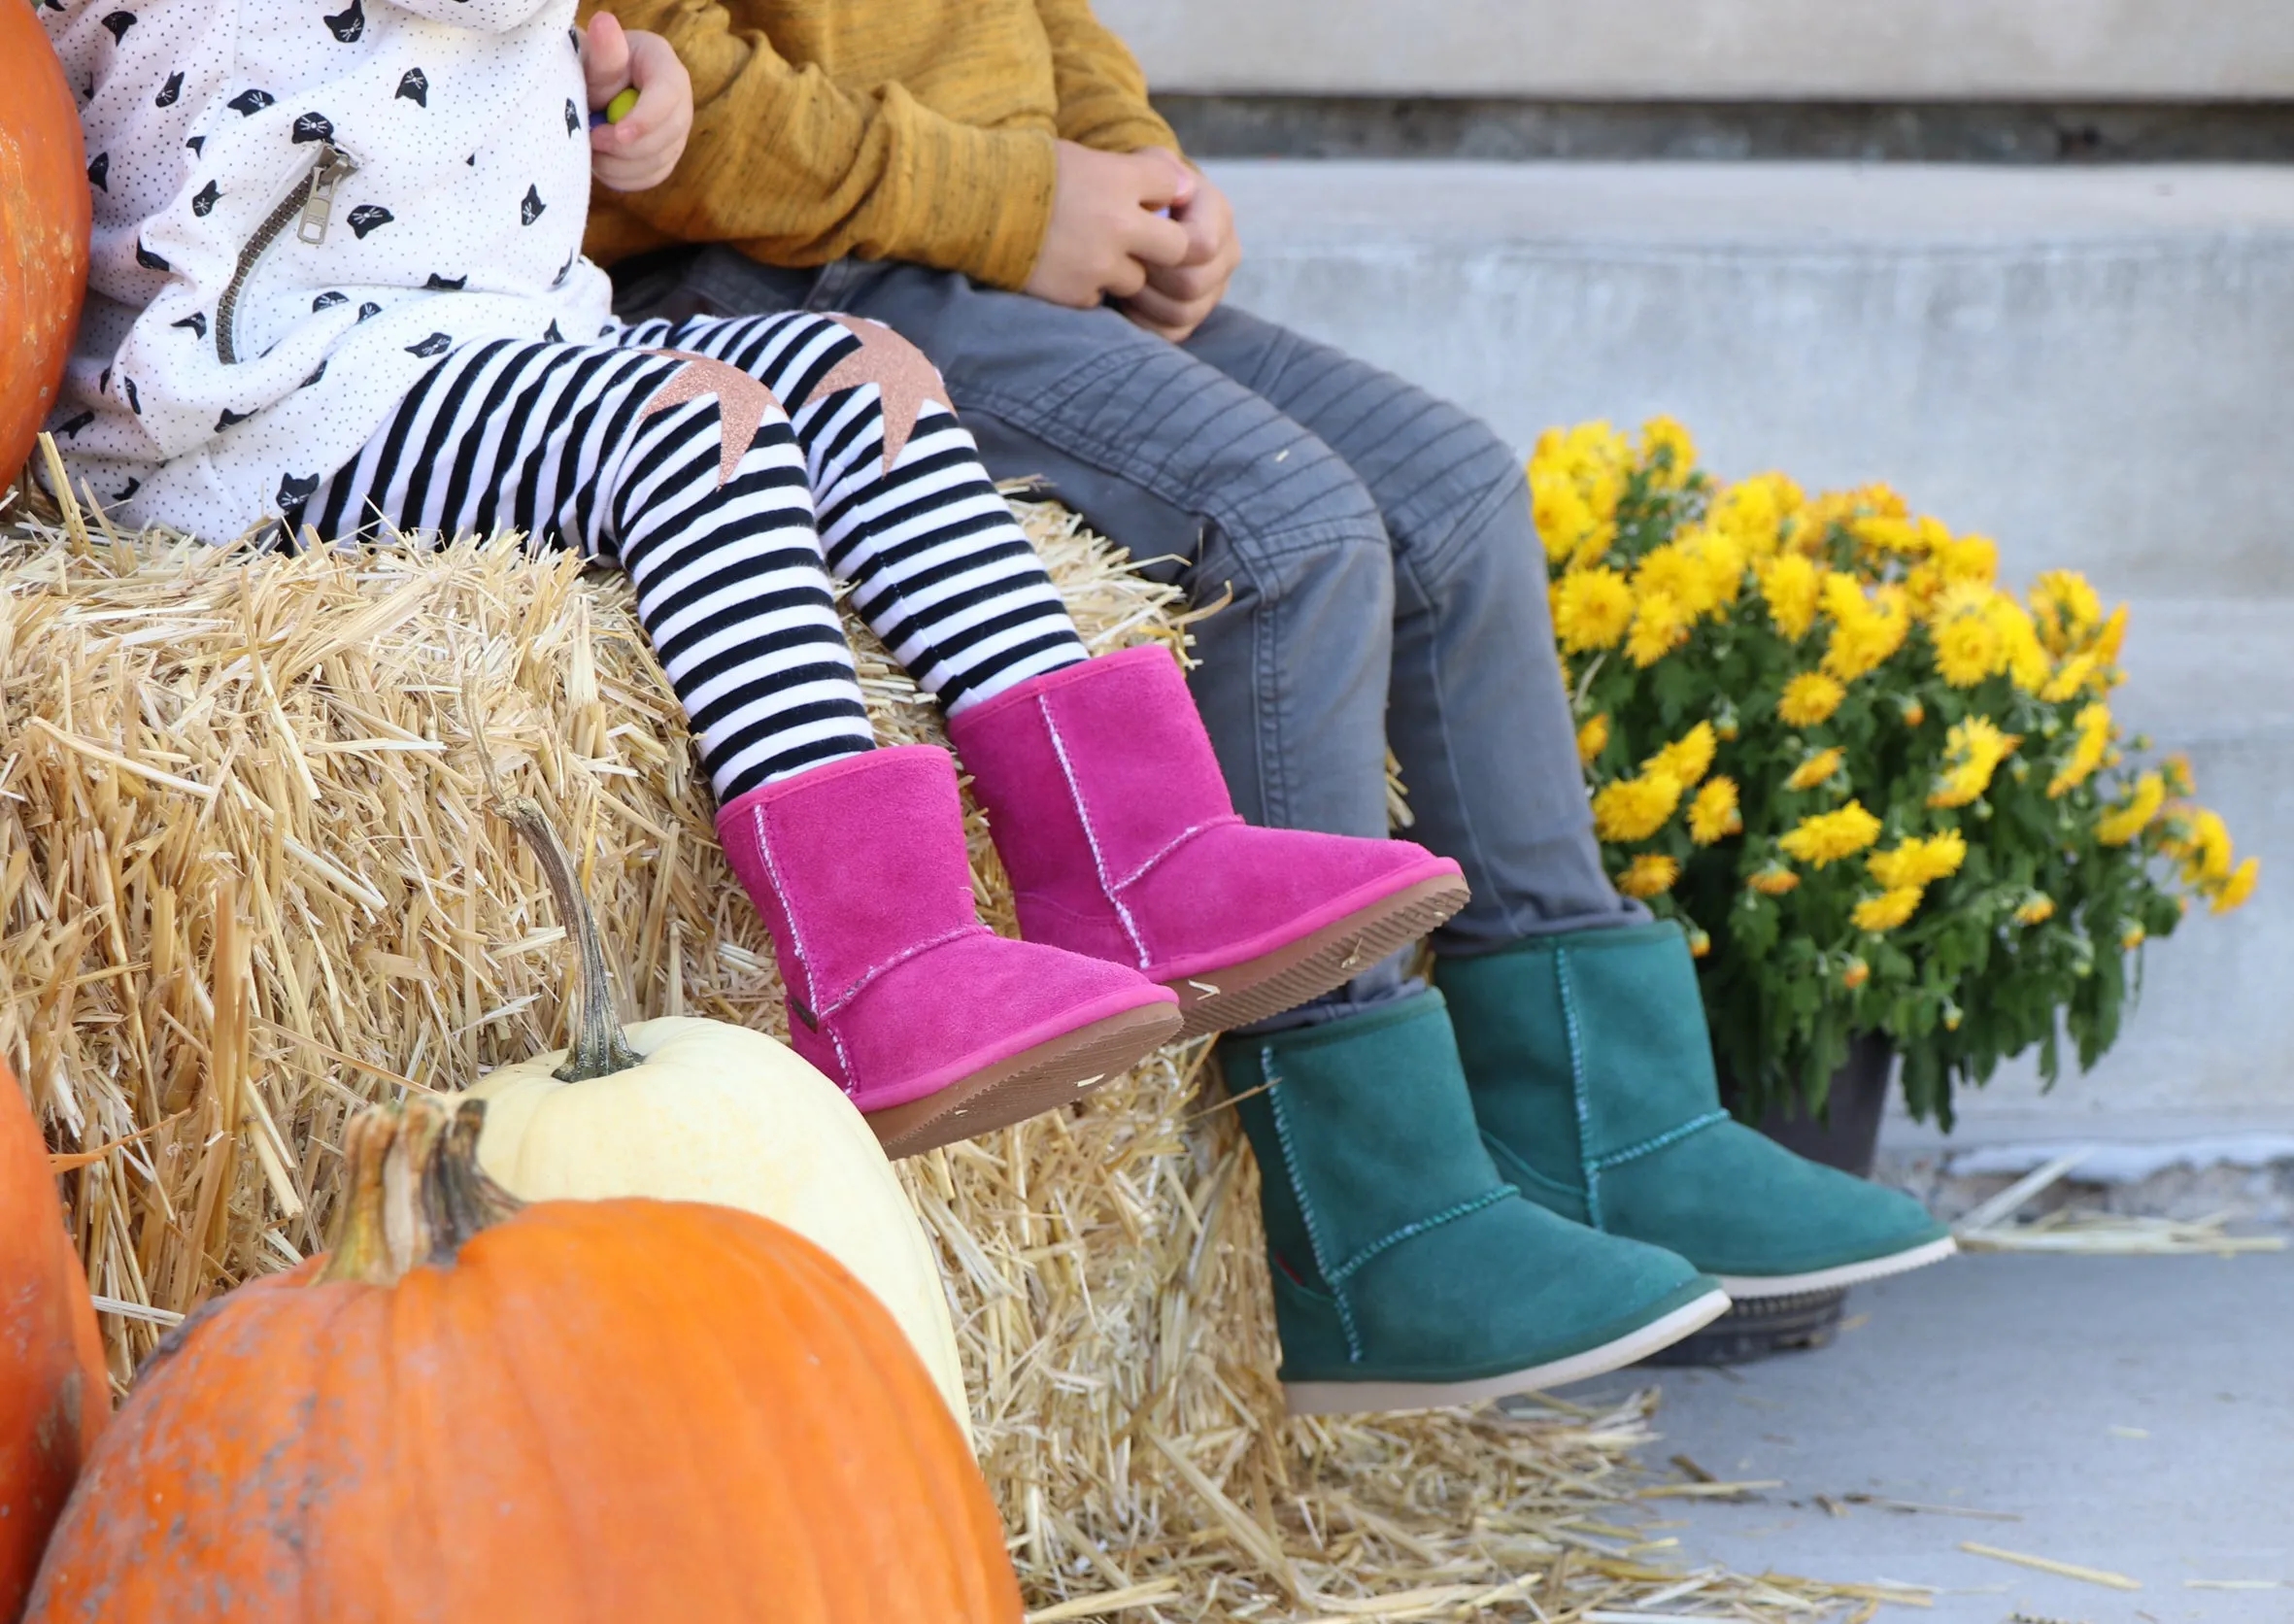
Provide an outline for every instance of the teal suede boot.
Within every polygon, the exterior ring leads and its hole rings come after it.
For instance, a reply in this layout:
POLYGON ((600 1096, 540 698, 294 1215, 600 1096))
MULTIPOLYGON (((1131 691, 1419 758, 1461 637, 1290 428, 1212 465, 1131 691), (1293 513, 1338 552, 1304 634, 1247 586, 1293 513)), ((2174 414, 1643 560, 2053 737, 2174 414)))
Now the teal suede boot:
POLYGON ((1729 1300, 1716 1285, 1668 1251, 1590 1231, 1528 1201, 1501 1179, 1478 1136, 1442 998, 1430 993, 1342 1020, 1264 1037, 1229 1037, 1220 1045, 1226 1084, 1257 1155, 1286 1395, 1293 1413, 1384 1411, 1462 1404, 1580 1380, 1645 1358, 1724 1313, 1729 1300))
POLYGON ((1434 976, 1451 1006, 1475 1114, 1497 1166, 1532 1200, 1564 1217, 1677 1252, 1742 1301, 1848 1286, 1940 1261, 1955 1249, 1948 1232, 1910 1198, 1800 1158, 1733 1120, 1720 1105, 1706 1024, 1690 952, 1675 924, 1656 923, 1534 938, 1487 956, 1440 959, 1434 976))

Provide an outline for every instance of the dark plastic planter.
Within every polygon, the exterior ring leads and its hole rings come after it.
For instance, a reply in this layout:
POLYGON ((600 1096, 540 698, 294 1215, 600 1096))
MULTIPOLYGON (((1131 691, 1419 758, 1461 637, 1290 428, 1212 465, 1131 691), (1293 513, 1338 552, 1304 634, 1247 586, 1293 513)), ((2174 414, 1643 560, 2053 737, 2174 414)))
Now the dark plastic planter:
MULTIPOLYGON (((1763 1133, 1803 1157, 1865 1178, 1871 1175, 1893 1070, 1894 1055, 1883 1038, 1869 1034, 1854 1039, 1847 1062, 1833 1076, 1826 1111, 1815 1119, 1795 1110, 1773 1109, 1758 1126, 1763 1133)), ((1836 1336, 1848 1291, 1840 1288, 1739 1304, 1705 1329, 1657 1354, 1647 1363, 1674 1367, 1706 1367, 1745 1363, 1781 1352, 1822 1348, 1836 1336)), ((1731 1102, 1735 1090, 1725 1073, 1721 1079, 1724 1102, 1731 1102)))

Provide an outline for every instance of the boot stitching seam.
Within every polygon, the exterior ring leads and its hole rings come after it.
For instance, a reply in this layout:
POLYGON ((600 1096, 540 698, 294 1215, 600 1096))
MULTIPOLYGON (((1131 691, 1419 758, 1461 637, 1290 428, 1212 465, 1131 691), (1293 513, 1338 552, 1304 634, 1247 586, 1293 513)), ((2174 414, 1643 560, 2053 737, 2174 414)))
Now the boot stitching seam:
POLYGON ((1048 704, 1039 695, 1037 705, 1063 775, 1094 860, 1095 867, 1102 892, 1115 911, 1138 958, 1138 967, 1144 970, 1152 961, 1131 914, 1115 891, 1079 784, 1061 734, 1048 704))
POLYGON ((1142 863, 1128 875, 1115 882, 1115 890, 1127 889, 1139 881, 1154 867, 1172 855, 1184 844, 1196 836, 1212 829, 1244 823, 1239 815, 1231 813, 1190 826, 1142 863))
MULTIPOLYGON (((791 948, 804 985, 806 1005, 817 1008, 817 995, 808 955, 804 950, 793 901, 781 879, 768 837, 766 807, 759 805, 752 809, 751 819, 756 847, 788 928, 791 948)), ((836 1080, 841 1091, 854 1098, 858 1083, 839 1033, 827 1029, 842 1075, 836 1080)), ((781 966, 786 985, 787 966, 781 966)))
POLYGON ((1593 1165, 1600 1169, 1606 1170, 1628 1162, 1663 1149, 1707 1128, 1728 1120, 1731 1114, 1725 1109, 1715 1108, 1672 1129, 1664 1132, 1624 1149, 1599 1158, 1593 1165))
POLYGON ((1589 1228, 1603 1230, 1599 1184, 1601 1164, 1587 1152, 1590 1138, 1590 1107, 1587 1096, 1582 1050, 1582 1035, 1571 988, 1569 948, 1557 947, 1555 951, 1556 979, 1569 1051, 1573 1101, 1578 1131, 1577 1158, 1585 1183, 1585 1197, 1589 1228))
POLYGON ((1267 1082, 1265 1093, 1289 1182, 1298 1202, 1310 1252, 1317 1270, 1329 1287, 1347 1345, 1349 1364, 1361 1364, 1363 1355, 1359 1335, 1341 1278, 1333 1277, 1304 1186, 1299 1174, 1297 1159, 1279 1086, 1281 1079, 1275 1068, 1272 1046, 1261 1045, 1262 1071, 1267 1082))
POLYGON ((1488 1192, 1423 1219, 1413 1221, 1367 1244, 1358 1251, 1330 1275, 1333 1286, 1343 1282, 1383 1252, 1403 1241, 1472 1214, 1486 1207, 1520 1195, 1518 1187, 1502 1184, 1488 1192))
POLYGON ((876 979, 923 953, 974 934, 993 934, 986 926, 975 921, 970 924, 957 927, 905 949, 887 960, 869 966, 830 1003, 816 1008, 816 1017, 824 1021, 847 1006, 876 979))

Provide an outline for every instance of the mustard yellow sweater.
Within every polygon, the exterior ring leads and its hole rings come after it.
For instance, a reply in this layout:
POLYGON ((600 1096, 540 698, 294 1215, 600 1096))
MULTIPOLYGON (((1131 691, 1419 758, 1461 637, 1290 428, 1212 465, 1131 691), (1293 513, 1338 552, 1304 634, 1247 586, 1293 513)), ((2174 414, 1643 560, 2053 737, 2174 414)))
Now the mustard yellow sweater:
POLYGON ((692 73, 696 108, 692 137, 675 173, 658 188, 632 195, 594 189, 586 249, 600 263, 673 242, 727 242, 766 262, 804 267, 849 255, 915 261, 1015 288, 1029 276, 1049 220, 1057 137, 1114 152, 1178 142, 1148 105, 1143 76, 1125 46, 1093 17, 1088 0, 585 0, 583 15, 609 8, 625 26, 663 34, 692 73))

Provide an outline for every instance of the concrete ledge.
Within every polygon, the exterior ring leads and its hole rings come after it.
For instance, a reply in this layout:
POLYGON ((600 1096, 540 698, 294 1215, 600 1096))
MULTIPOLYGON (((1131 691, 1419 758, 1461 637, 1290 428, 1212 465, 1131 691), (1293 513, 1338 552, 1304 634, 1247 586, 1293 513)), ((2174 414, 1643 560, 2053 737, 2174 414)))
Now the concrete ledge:
POLYGON ((2077 558, 2118 592, 2170 596, 2294 595, 2281 399, 2294 368, 2294 169, 2227 166, 2048 171, 1921 165, 1328 163, 1230 161, 1209 166, 1234 197, 1247 258, 1233 289, 1238 302, 1344 346, 1469 406, 1521 446, 1554 421, 1674 412, 1698 429, 1716 467, 1737 473, 1780 464, 1807 483, 1851 484, 1885 476, 1956 524, 1997 534, 2016 571, 2077 558))
POLYGON ((2268 98, 2294 94, 2294 8, 2268 0, 1637 0, 1632 5, 1591 5, 1572 0, 1097 0, 1098 16, 1133 47, 1158 90, 1238 93, 1469 95, 1605 99, 1967 100, 2065 97, 2140 100, 2268 98))

